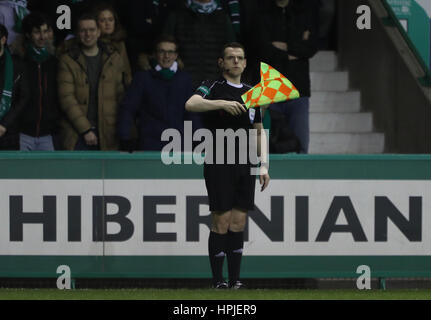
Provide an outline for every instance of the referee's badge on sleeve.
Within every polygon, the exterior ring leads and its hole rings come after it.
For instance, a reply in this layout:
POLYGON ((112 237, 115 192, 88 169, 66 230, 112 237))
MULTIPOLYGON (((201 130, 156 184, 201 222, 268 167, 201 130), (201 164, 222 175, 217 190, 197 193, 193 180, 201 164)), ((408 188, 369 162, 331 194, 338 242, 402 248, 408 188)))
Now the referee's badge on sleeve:
POLYGON ((250 120, 253 125, 254 122, 256 113, 256 109, 252 108, 249 109, 249 114, 250 120))

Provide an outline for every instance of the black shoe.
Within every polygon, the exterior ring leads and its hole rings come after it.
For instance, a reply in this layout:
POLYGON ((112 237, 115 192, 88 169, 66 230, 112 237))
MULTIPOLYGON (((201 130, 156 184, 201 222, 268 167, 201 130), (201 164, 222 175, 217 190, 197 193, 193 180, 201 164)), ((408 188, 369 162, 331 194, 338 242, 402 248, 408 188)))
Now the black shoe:
POLYGON ((222 281, 220 283, 219 281, 216 285, 215 283, 214 289, 218 289, 222 290, 230 288, 229 287, 227 283, 228 282, 222 281))
POLYGON ((245 286, 241 281, 237 280, 239 281, 235 281, 235 282, 230 284, 230 289, 238 290, 241 289, 245 289, 245 286))

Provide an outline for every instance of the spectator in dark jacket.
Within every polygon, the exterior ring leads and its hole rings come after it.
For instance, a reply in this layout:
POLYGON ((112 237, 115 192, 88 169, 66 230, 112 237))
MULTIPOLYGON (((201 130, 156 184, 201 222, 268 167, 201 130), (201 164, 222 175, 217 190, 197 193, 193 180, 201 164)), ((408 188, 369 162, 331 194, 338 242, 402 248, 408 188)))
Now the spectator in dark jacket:
POLYGON ((53 137, 57 130, 59 123, 59 105, 57 91, 57 60, 48 49, 49 39, 49 28, 50 24, 46 16, 37 12, 31 12, 23 21, 23 30, 26 38, 24 59, 28 78, 32 84, 29 89, 30 95, 30 99, 25 108, 20 118, 20 149, 23 151, 55 151, 53 137))
POLYGON ((27 102, 28 98, 28 91, 29 85, 26 78, 23 67, 18 58, 12 57, 7 46, 8 31, 5 26, 0 24, 0 106, 0 150, 19 150, 19 138, 17 126, 17 119, 27 102))
POLYGON ((311 95, 309 60, 317 51, 317 26, 318 20, 317 16, 318 4, 317 0, 271 0, 266 12, 262 15, 259 27, 259 37, 263 42, 261 48, 261 60, 269 64, 283 74, 296 86, 302 98, 284 103, 272 105, 269 109, 284 113, 287 118, 290 128, 300 140, 301 146, 301 153, 307 153, 309 144, 309 99, 311 95))
POLYGON ((229 17, 216 0, 186 0, 186 7, 177 11, 170 15, 164 28, 164 33, 174 36, 178 41, 180 49, 180 55, 183 61, 185 67, 185 71, 189 72, 192 77, 194 88, 197 88, 204 79, 214 79, 219 77, 219 70, 216 62, 222 49, 225 44, 236 40, 235 33, 229 17))
POLYGON ((155 17, 156 14, 154 0, 122 0, 116 2, 116 8, 120 20, 127 31, 126 45, 133 74, 138 70, 138 58, 140 54, 144 52, 148 54, 151 52, 156 31, 154 27, 155 17))
MULTIPOLYGON (((139 145, 136 149, 150 151, 161 151, 167 142, 161 141, 162 133, 167 129, 177 129, 182 135, 184 128, 184 121, 192 120, 191 116, 184 108, 186 102, 193 93, 191 78, 187 73, 179 69, 177 61, 178 56, 176 43, 173 37, 163 36, 156 42, 155 55, 157 60, 152 63, 153 69, 146 71, 140 71, 136 73, 129 89, 120 107, 118 117, 118 132, 121 143, 121 150, 126 151, 133 151, 134 145, 132 138, 132 128, 138 118, 139 145)), ((199 121, 195 119, 194 128, 200 128, 199 121)))

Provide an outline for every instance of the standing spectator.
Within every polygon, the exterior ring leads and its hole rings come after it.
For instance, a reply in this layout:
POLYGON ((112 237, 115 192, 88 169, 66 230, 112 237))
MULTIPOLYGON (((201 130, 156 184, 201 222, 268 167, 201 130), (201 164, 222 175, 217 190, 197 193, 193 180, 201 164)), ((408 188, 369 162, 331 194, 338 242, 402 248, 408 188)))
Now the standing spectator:
POLYGON ((15 47, 20 47, 22 42, 22 21, 29 12, 27 8, 27 0, 0 0, 0 23, 4 25, 7 28, 9 36, 8 37, 8 44, 10 48, 12 53, 15 53, 15 47))
POLYGON ((57 87, 57 59, 48 51, 49 39, 49 29, 50 24, 46 16, 37 12, 32 12, 23 21, 23 31, 26 39, 24 60, 28 79, 32 84, 29 89, 30 98, 20 119, 20 150, 25 151, 54 151, 53 136, 56 132, 58 125, 59 108, 58 104, 57 87))
POLYGON ((184 1, 172 0, 152 0, 153 4, 153 23, 155 30, 160 30, 163 26, 163 24, 171 13, 181 8, 185 8, 185 4, 184 1))
POLYGON ((156 8, 159 4, 154 4, 157 0, 122 0, 117 2, 116 8, 120 18, 128 33, 126 42, 127 44, 127 49, 133 73, 139 70, 138 65, 138 58, 140 54, 144 52, 148 54, 151 52, 157 31, 154 26, 156 12, 156 8))
POLYGON ((186 0, 187 7, 179 10, 170 15, 164 28, 164 33, 174 36, 178 41, 180 49, 180 54, 185 66, 185 71, 191 73, 194 89, 205 79, 216 79, 219 75, 219 70, 216 61, 225 43, 235 41, 235 33, 228 15, 222 9, 216 0, 186 0))
POLYGON ((0 150, 19 150, 19 136, 17 128, 17 118, 27 103, 28 99, 28 91, 29 85, 27 81, 23 66, 17 58, 12 57, 7 45, 8 32, 6 27, 0 24, 0 90, 1 94, 0 101, 0 150))
POLYGON ((261 48, 261 59, 266 62, 290 79, 299 91, 302 98, 282 103, 272 105, 269 109, 283 113, 286 117, 290 128, 298 138, 301 144, 301 153, 308 153, 309 139, 309 99, 311 95, 309 59, 317 52, 317 0, 272 0, 266 13, 262 15, 261 19, 259 39, 264 39, 261 48))
MULTIPOLYGON (((184 121, 191 120, 192 115, 184 109, 185 102, 189 99, 193 92, 191 77, 185 72, 179 69, 177 61, 178 56, 176 40, 169 36, 161 36, 156 42, 155 52, 156 60, 153 64, 152 70, 137 72, 130 88, 127 93, 119 111, 118 131, 123 151, 131 151, 133 145, 131 139, 131 130, 139 115, 139 150, 148 150, 161 151, 166 143, 161 141, 163 131, 170 128, 183 132, 184 121)), ((199 120, 194 118, 193 128, 199 128, 199 120)))
POLYGON ((126 42, 127 50, 133 73, 139 70, 150 70, 149 56, 152 52, 155 42, 161 34, 166 20, 170 13, 184 6, 183 0, 122 0, 116 2, 115 7, 121 22, 127 31, 127 37, 126 42))
POLYGON ((66 150, 116 150, 118 146, 116 131, 117 108, 124 92, 123 77, 125 70, 121 56, 112 46, 98 41, 101 34, 96 17, 90 14, 85 14, 78 19, 77 28, 79 43, 68 50, 60 59, 58 79, 59 95, 61 107, 65 114, 65 118, 62 122, 62 139, 66 150))
POLYGON ((95 8, 95 13, 97 17, 99 27, 101 31, 101 36, 100 40, 107 43, 112 45, 120 54, 123 60, 123 64, 126 69, 124 82, 126 87, 131 84, 132 78, 132 73, 127 52, 125 43, 126 37, 126 33, 120 24, 119 18, 114 9, 111 5, 107 4, 101 4, 95 8))

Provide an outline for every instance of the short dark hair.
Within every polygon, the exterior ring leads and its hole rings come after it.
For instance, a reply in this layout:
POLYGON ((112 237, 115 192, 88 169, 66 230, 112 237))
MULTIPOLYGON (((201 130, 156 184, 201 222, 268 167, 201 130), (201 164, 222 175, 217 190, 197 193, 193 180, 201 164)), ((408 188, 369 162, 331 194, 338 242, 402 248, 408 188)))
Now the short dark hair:
POLYGON ((92 11, 90 12, 85 12, 80 16, 79 17, 76 22, 76 32, 80 31, 79 30, 79 23, 82 21, 87 20, 91 20, 95 21, 97 27, 98 29, 98 20, 96 15, 92 11))
POLYGON ((220 58, 224 58, 226 48, 239 48, 243 50, 244 52, 244 56, 246 53, 245 54, 245 50, 244 46, 241 43, 237 42, 231 42, 224 45, 220 55, 220 58))
POLYGON ((5 37, 6 37, 7 40, 8 37, 8 31, 6 27, 2 24, 0 24, 0 38, 5 37))
POLYGON ((178 51, 178 47, 179 47, 177 42, 174 36, 165 34, 163 34, 156 38, 156 39, 154 43, 154 51, 156 51, 159 44, 163 42, 167 42, 174 43, 176 47, 176 51, 178 51))
POLYGON ((34 28, 38 29, 45 24, 49 27, 51 25, 50 22, 49 18, 44 14, 40 12, 32 12, 29 14, 23 19, 22 24, 22 29, 24 34, 31 34, 34 28))

